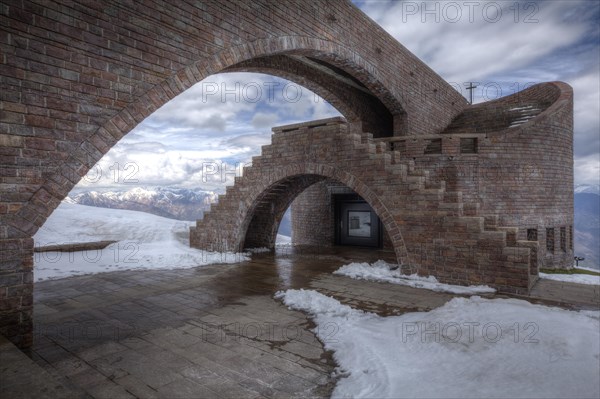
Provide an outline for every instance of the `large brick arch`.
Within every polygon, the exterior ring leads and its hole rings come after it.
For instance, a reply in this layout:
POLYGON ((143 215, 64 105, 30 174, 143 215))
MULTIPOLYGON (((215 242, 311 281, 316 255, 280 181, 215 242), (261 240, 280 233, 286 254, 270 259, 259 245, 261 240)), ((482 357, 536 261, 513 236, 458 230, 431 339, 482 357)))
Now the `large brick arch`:
MULTIPOLYGON (((369 74, 368 70, 374 68, 361 60, 357 53, 328 41, 318 40, 306 37, 290 37, 263 40, 223 50, 207 60, 198 61, 141 95, 139 100, 126 107, 108 121, 71 151, 67 159, 51 162, 43 168, 47 178, 42 186, 34 194, 28 203, 23 206, 14 219, 20 223, 21 228, 11 224, 23 237, 32 236, 66 195, 93 166, 124 136, 164 104, 195 84, 212 75, 236 66, 243 62, 249 61, 272 54, 309 54, 314 57, 334 62, 354 71, 356 76, 362 81, 370 82, 370 89, 381 94, 381 101, 377 105, 386 104, 390 112, 394 112, 397 119, 405 116, 402 106, 375 76, 369 74), (354 63, 357 58, 359 63, 354 63)), ((333 96, 320 83, 309 85, 318 92, 324 92, 326 97, 333 96)), ((360 118, 348 107, 348 115, 360 118)), ((265 66, 265 72, 274 72, 265 66)), ((255 67, 255 71, 262 71, 261 67, 255 67)), ((406 121, 402 120, 398 122, 404 126, 406 121)))
MULTIPOLYGON (((264 38, 253 39, 234 35, 228 43, 220 38, 222 27, 212 26, 215 41, 224 43, 211 54, 201 54, 178 40, 171 46, 176 50, 169 58, 168 69, 159 58, 147 56, 129 43, 114 45, 116 50, 106 51, 117 58, 141 59, 145 67, 162 72, 145 80, 136 85, 133 78, 137 71, 116 61, 101 64, 111 73, 97 72, 98 76, 117 80, 107 88, 97 88, 97 92, 114 90, 116 99, 109 104, 94 95, 73 95, 73 101, 52 98, 52 102, 64 118, 83 122, 71 122, 68 127, 77 131, 63 135, 56 117, 13 118, 23 121, 24 129, 7 127, 8 133, 32 129, 31 135, 39 138, 39 144, 30 139, 33 149, 49 149, 48 153, 36 154, 36 184, 30 184, 18 198, 20 203, 18 210, 7 218, 6 238, 26 238, 32 236, 62 199, 87 171, 121 138, 162 105, 202 79, 240 63, 261 57, 285 54, 312 57, 341 69, 363 84, 391 114, 395 134, 416 134, 441 130, 465 105, 465 100, 425 65, 351 5, 325 2, 323 8, 307 6, 318 13, 310 17, 302 13, 309 1, 295 1, 288 3, 287 12, 302 14, 302 21, 312 18, 320 28, 314 36, 308 36, 302 22, 295 26, 286 21, 280 26, 270 21, 264 38), (129 87, 129 95, 124 95, 121 102, 117 93, 119 84, 129 87), (330 30, 322 21, 328 21, 335 25, 330 30), (351 33, 355 25, 361 26, 360 32, 351 33), (437 118, 428 118, 426 114, 435 114, 437 118), (57 131, 62 141, 56 142, 57 131), (49 133, 42 126, 51 126, 49 133), (344 18, 335 17, 339 12, 344 18), (130 77, 122 78, 122 72, 130 77), (270 31, 279 31, 273 36, 270 31)), ((83 9, 91 15, 110 13, 111 8, 84 6, 70 8, 57 2, 40 5, 31 3, 11 5, 3 9, 3 20, 10 26, 3 40, 16 47, 20 45, 16 37, 28 31, 27 26, 41 24, 49 9, 60 23, 86 20, 83 9), (39 14, 39 19, 25 17, 24 13, 39 14), (60 16, 74 14, 67 19, 60 16)), ((90 66, 96 63, 95 56, 103 54, 105 46, 111 48, 124 33, 117 33, 117 40, 104 38, 109 33, 105 30, 101 40, 92 40, 92 22, 85 21, 86 34, 46 23, 35 32, 51 31, 53 41, 72 46, 73 50, 61 49, 72 60, 88 57, 80 62, 90 66), (70 35, 80 40, 72 41, 70 35)), ((82 68, 72 62, 74 71, 64 68, 56 69, 61 78, 66 81, 90 76, 83 85, 69 84, 68 95, 80 91, 93 91, 96 68, 82 68)), ((13 80, 54 82, 48 76, 42 80, 39 73, 21 74, 12 67, 7 75, 13 80)), ((111 26, 117 32, 122 32, 127 22, 117 18, 111 26)), ((150 19, 149 10, 142 10, 133 3, 129 12, 139 12, 150 19)), ((162 30, 181 29, 179 25, 159 24, 162 30)), ((168 42, 173 33, 164 37, 153 33, 149 35, 168 42)), ((39 85, 40 96, 51 93, 45 86, 39 85)), ((8 125, 15 121, 10 115, 8 125)), ((198 30, 195 37, 203 37, 198 30)), ((164 18, 174 24, 174 19, 164 18)))
POLYGON ((1 164, 0 229, 1 269, 4 282, 1 291, 10 297, 0 318, 3 322, 0 331, 21 346, 29 346, 31 337, 33 245, 32 236, 71 189, 110 148, 160 106, 204 78, 236 64, 261 57, 288 55, 312 58, 343 71, 366 87, 392 116, 394 135, 421 135, 441 132, 466 106, 466 100, 434 72, 348 1, 305 0, 237 2, 219 1, 200 3, 152 1, 148 2, 45 0, 5 0, 0 6, 0 99, 0 160, 1 164))

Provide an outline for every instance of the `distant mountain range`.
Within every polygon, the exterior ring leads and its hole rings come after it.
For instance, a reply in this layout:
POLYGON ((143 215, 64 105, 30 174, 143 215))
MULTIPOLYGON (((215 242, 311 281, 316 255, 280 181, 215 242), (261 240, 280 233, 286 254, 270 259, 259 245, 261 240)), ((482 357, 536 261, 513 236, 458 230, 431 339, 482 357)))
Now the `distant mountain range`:
POLYGON ((160 216, 179 220, 194 221, 203 217, 205 211, 209 209, 211 204, 217 201, 218 195, 211 191, 195 190, 180 188, 163 187, 145 188, 136 187, 126 191, 107 191, 103 192, 91 191, 83 192, 67 197, 66 201, 77 204, 107 208, 141 211, 160 216))
MULTIPOLYGON (((96 207, 140 211, 160 216, 179 220, 194 221, 203 218, 204 212, 210 209, 210 205, 218 201, 218 194, 200 189, 191 189, 167 187, 136 187, 129 190, 109 191, 100 192, 96 191, 87 191, 69 195, 65 200, 66 202, 96 207)), ((286 212, 281 222, 279 233, 286 236, 291 237, 291 228, 290 213, 286 212)))
MULTIPOLYGON (((143 188, 136 187, 126 191, 116 191, 98 192, 94 191, 82 192, 66 198, 67 202, 99 207, 142 211, 160 216, 181 220, 194 221, 203 217, 205 211, 209 209, 211 204, 217 201, 219 195, 210 191, 165 187, 143 188)), ((574 223, 575 233, 575 255, 586 258, 580 265, 600 268, 600 185, 577 185, 575 189, 575 219, 574 223)), ((290 215, 287 211, 280 225, 279 234, 291 236, 290 215)))
POLYGON ((575 186, 574 190, 576 194, 580 193, 584 193, 600 195, 600 184, 590 185, 585 184, 581 184, 575 186))
POLYGON ((600 185, 579 185, 575 187, 574 205, 575 209, 574 223, 575 231, 574 243, 575 247, 575 255, 586 259, 578 264, 594 268, 600 268, 600 185))

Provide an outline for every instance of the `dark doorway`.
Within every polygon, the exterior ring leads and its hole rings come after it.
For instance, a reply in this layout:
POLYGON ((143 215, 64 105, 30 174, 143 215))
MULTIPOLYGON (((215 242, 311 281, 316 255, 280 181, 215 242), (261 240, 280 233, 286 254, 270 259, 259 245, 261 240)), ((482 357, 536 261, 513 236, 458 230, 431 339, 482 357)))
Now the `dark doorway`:
POLYGON ((355 193, 348 195, 335 195, 336 233, 336 244, 341 245, 346 245, 370 247, 381 247, 381 226, 379 218, 367 202, 355 193))

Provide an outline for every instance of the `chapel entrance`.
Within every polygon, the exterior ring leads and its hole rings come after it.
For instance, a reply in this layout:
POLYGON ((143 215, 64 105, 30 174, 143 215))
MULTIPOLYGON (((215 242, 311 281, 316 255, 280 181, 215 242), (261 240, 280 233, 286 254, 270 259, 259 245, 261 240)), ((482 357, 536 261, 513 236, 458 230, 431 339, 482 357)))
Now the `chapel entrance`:
POLYGON ((335 207, 336 221, 335 225, 336 231, 336 244, 343 245, 369 247, 381 247, 381 224, 379 218, 372 208, 363 198, 356 194, 335 195, 335 207))

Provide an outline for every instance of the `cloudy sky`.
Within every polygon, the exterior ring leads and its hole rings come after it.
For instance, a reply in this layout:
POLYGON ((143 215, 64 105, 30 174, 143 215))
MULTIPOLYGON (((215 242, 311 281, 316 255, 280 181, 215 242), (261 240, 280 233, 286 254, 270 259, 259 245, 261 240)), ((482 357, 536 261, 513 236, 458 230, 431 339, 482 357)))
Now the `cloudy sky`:
MULTIPOLYGON (((421 1, 371 1, 354 1, 360 8, 393 36, 466 96, 465 83, 470 81, 480 84, 475 93, 475 103, 511 94, 533 83, 558 80, 568 82, 575 90, 575 184, 598 184, 600 156, 600 3, 596 1, 485 1, 427 2, 425 10, 421 1)), ((116 145, 74 190, 128 189, 134 186, 171 186, 208 189, 221 192, 234 174, 254 156, 260 154, 260 147, 270 143, 271 127, 286 124, 340 115, 333 107, 307 89, 270 75, 243 73, 214 75, 197 84, 158 110, 116 145)))

